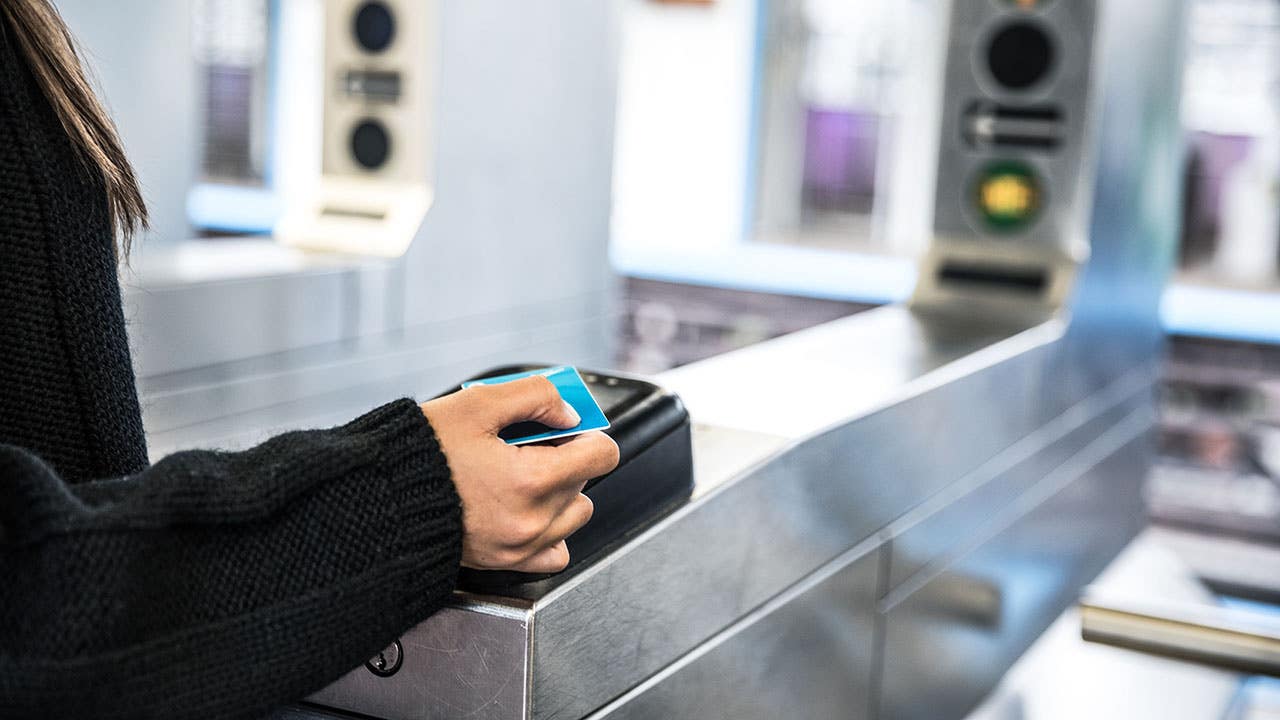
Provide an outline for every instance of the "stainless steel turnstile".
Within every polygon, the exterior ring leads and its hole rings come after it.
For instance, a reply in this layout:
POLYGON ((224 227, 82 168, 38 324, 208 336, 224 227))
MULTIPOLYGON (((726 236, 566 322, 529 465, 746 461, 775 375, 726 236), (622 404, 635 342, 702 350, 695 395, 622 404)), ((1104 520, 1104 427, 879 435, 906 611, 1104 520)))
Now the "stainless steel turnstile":
MULTIPOLYGON (((944 718, 962 716, 1142 525, 1141 486, 1152 448, 1153 389, 1161 340, 1157 309, 1178 217, 1180 3, 1142 4, 1103 0, 1096 3, 1048 3, 1019 22, 1065 24, 1056 30, 1092 61, 1061 60, 1062 96, 1061 155, 1036 156, 1023 163, 1068 205, 1043 209, 1047 220, 1022 236, 984 237, 960 210, 939 211, 940 242, 927 260, 916 309, 889 306, 670 372, 657 380, 685 397, 693 418, 697 491, 690 501, 641 535, 542 597, 526 599, 465 596, 401 638, 403 669, 384 679, 360 668, 310 699, 314 706, 397 720, 428 718, 944 718), (1030 285, 1038 301, 1018 300, 1030 285)), ((988 82, 963 83, 987 23, 998 28, 1015 3, 956 0, 948 79, 956 92, 979 92, 988 82)), ((969 177, 975 162, 945 123, 959 111, 944 116, 941 180, 969 177)), ((965 187, 938 187, 940 208, 963 196, 965 187)), ((295 710, 317 718, 330 710, 295 710)))
MULTIPOLYGON (((1097 156, 1070 174, 1086 188, 1072 197, 1091 199, 1079 230, 1088 242, 1088 261, 1061 273, 1063 259, 1084 260, 1077 244, 1053 245, 1054 294, 1033 313, 1001 313, 1002 301, 975 302, 963 291, 911 307, 881 308, 667 373, 657 380, 683 396, 694 418, 695 494, 686 504, 543 596, 527 599, 456 595, 450 605, 400 638, 401 668, 386 678, 361 667, 280 717, 471 718, 561 720, 573 718, 946 718, 962 716, 1143 523, 1140 487, 1151 451, 1152 397, 1161 340, 1157 309, 1178 215, 1179 122, 1176 110, 1181 4, 1099 0, 1091 46, 1100 59, 1089 108, 1101 108, 1087 136, 1097 156)), ((405 319, 408 278, 428 276, 428 256, 420 253, 408 269, 377 265, 332 270, 310 267, 285 279, 170 285, 130 296, 153 343, 173 347, 171 335, 194 341, 190 317, 259 292, 281 310, 248 323, 244 354, 207 367, 143 352, 149 424, 165 448, 296 422, 322 422, 398 390, 432 394, 454 380, 511 357, 522 341, 569 361, 589 361, 602 317, 554 321, 561 309, 584 304, 543 289, 537 306, 498 308, 480 302, 469 317, 405 319), (329 321, 314 338, 286 320, 293 313, 329 321), (291 347, 269 352, 274 331, 290 339, 291 347), (374 298, 347 308, 341 297, 374 298)), ((450 200, 442 168, 439 212, 454 223, 474 205, 450 200)), ((955 235, 938 262, 978 257, 955 235)), ((464 21, 485 4, 455 3, 445 14, 464 21)), ((565 219, 540 214, 539 237, 550 238, 565 219)), ((983 13, 1016 6, 994 0, 965 0, 983 13)), ((586 176, 565 171, 563 190, 586 176)), ((597 13, 595 1, 575 4, 585 13, 597 13)), ((1089 4, 1056 0, 1048 9, 1089 4)))
POLYGON ((775 717, 940 717, 939 708, 963 708, 977 701, 1001 671, 1139 526, 1154 366, 1147 360, 1115 366, 1095 365, 1091 382, 1064 367, 1063 353, 1073 342, 1056 321, 1015 333, 936 327, 899 307, 870 312, 669 373, 660 380, 683 394, 695 419, 696 491, 692 501, 634 540, 547 595, 533 601, 465 596, 402 638, 403 667, 387 679, 361 668, 312 699, 320 704, 384 718, 775 717), (794 383, 769 382, 779 366, 806 368, 794 383))

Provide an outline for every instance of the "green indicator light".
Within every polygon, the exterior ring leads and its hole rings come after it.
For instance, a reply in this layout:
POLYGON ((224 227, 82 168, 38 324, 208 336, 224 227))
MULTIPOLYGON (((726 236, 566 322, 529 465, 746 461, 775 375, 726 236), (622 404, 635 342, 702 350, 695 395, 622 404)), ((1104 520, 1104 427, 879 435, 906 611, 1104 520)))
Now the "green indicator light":
POLYGON ((1030 166, 1017 162, 998 162, 987 165, 981 173, 975 186, 974 201, 981 216, 990 229, 1007 232, 1020 229, 1031 223, 1038 215, 1041 208, 1042 194, 1039 180, 1030 166))

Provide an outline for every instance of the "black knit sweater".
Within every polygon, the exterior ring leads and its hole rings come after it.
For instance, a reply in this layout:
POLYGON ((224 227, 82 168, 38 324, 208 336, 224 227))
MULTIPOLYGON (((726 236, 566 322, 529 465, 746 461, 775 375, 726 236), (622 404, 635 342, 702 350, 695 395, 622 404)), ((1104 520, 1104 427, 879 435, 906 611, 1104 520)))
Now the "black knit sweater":
POLYGON ((415 402, 400 399, 339 428, 285 434, 245 452, 185 451, 148 466, 125 330, 103 185, 81 162, 0 23, 0 718, 249 718, 318 689, 366 660, 439 607, 453 589, 461 551, 460 503, 434 434, 415 402))

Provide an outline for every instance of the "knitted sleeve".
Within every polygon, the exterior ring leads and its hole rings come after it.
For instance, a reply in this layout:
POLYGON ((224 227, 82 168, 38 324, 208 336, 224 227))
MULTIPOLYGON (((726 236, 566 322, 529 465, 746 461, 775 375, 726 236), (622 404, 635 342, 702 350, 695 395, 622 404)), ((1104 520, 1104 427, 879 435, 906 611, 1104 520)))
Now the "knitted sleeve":
POLYGON ((436 437, 416 403, 407 399, 393 402, 338 428, 284 434, 245 452, 192 451, 175 454, 133 476, 69 485, 36 456, 14 446, 0 445, 0 717, 191 718, 250 718, 319 689, 390 643, 398 635, 436 610, 452 591, 461 554, 460 503, 436 437))

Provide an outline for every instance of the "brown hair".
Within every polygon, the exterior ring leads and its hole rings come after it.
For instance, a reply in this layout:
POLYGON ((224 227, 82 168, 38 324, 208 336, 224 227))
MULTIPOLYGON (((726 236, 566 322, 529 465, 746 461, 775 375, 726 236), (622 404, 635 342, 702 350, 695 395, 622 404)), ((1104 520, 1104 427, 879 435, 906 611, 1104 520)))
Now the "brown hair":
POLYGON ((17 41, 17 48, 28 65, 40 88, 87 167, 101 175, 106 191, 113 231, 121 237, 126 253, 133 234, 148 225, 148 213, 134 171, 126 157, 114 123, 95 95, 83 69, 74 39, 62 18, 49 0, 0 0, 0 7, 17 41))

